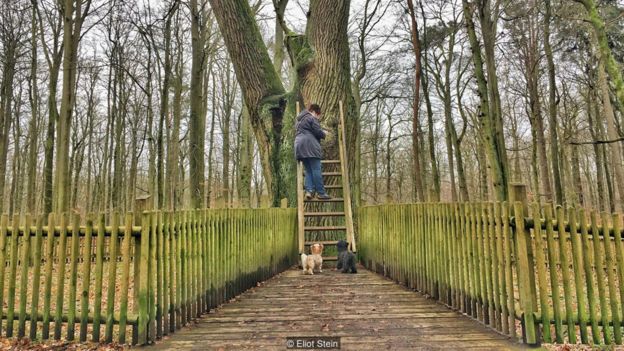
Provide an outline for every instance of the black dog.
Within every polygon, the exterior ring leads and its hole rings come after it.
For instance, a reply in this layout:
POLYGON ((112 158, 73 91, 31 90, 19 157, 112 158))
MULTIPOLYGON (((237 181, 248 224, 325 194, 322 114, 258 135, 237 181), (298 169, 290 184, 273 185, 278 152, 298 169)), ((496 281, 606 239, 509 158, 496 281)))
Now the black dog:
POLYGON ((341 273, 357 273, 356 265, 356 261, 355 254, 352 252, 348 251, 348 243, 344 240, 340 240, 337 244, 338 256, 338 260, 336 268, 338 269, 342 269, 341 273))

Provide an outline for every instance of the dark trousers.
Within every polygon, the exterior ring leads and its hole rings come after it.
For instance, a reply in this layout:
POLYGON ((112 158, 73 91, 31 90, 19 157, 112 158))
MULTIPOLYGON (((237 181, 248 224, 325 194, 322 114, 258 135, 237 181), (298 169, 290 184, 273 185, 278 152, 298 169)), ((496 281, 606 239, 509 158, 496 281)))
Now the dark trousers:
POLYGON ((324 187, 322 174, 321 167, 321 159, 317 158, 303 158, 301 160, 305 169, 305 178, 304 187, 306 192, 313 193, 315 190, 318 195, 327 195, 324 187))

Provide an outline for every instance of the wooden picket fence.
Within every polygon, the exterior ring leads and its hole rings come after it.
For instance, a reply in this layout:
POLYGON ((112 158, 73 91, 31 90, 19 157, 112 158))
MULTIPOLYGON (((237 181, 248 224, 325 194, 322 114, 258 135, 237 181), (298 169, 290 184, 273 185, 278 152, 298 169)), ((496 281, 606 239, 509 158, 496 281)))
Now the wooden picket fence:
POLYGON ((51 338, 84 341, 88 340, 138 344, 147 344, 182 327, 186 323, 262 281, 291 266, 297 254, 296 227, 296 211, 292 209, 226 209, 173 212, 145 212, 135 219, 131 213, 109 215, 109 224, 105 223, 105 214, 91 215, 82 224, 79 215, 50 215, 46 222, 44 217, 34 219, 30 216, 14 216, 11 220, 5 215, 0 218, 0 263, 0 295, 0 306, 6 306, 1 312, 0 335, 10 337, 15 336, 43 340, 51 338))
POLYGON ((624 253, 621 215, 573 209, 515 202, 511 205, 506 203, 416 204, 370 206, 358 209, 360 258, 366 266, 480 321, 511 337, 521 336, 525 343, 535 345, 545 342, 596 344, 622 344, 622 312, 624 297, 624 253))

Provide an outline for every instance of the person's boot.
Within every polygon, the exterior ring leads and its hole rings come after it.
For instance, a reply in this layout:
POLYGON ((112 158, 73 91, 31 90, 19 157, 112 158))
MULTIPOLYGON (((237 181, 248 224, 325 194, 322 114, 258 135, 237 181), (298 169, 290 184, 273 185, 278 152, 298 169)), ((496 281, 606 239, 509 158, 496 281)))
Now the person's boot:
POLYGON ((305 193, 305 199, 307 200, 311 200, 313 197, 312 193, 311 193, 307 191, 305 193))
POLYGON ((327 194, 321 194, 317 195, 317 197, 319 200, 329 200, 333 198, 327 194))

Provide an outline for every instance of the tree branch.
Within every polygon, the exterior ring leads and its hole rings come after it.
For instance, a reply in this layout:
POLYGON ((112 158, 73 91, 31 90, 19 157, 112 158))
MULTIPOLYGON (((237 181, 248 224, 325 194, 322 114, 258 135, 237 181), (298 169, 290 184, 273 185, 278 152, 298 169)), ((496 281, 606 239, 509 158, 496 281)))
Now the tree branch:
POLYGON ((571 145, 595 145, 608 144, 620 142, 624 141, 624 137, 623 137, 611 140, 599 140, 582 142, 580 141, 569 141, 568 144, 571 145))
POLYGON ((281 28, 286 35, 290 35, 295 33, 294 32, 290 30, 286 24, 284 17, 285 10, 288 3, 288 0, 273 0, 273 3, 275 10, 276 15, 281 28))

